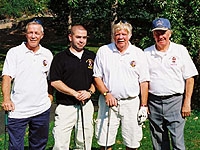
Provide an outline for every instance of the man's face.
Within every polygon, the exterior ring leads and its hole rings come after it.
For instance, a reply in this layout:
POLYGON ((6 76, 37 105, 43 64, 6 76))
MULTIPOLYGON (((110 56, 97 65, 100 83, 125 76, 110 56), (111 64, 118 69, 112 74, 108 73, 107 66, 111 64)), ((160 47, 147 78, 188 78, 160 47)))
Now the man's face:
POLYGON ((34 51, 39 49, 39 45, 40 41, 43 37, 43 34, 41 25, 37 24, 32 24, 28 26, 26 33, 27 42, 27 46, 29 49, 34 51))
POLYGON ((130 38, 128 34, 128 31, 123 29, 122 30, 116 31, 114 34, 114 40, 115 44, 119 51, 121 51, 121 52, 127 49, 128 47, 128 43, 130 38))
POLYGON ((153 31, 153 36, 155 40, 157 46, 160 47, 164 47, 168 45, 170 40, 171 35, 171 31, 169 30, 157 30, 153 31))
POLYGON ((83 50, 83 49, 87 42, 87 31, 82 29, 76 29, 78 30, 74 30, 73 33, 69 35, 69 39, 71 43, 71 45, 76 51, 80 51, 83 50))

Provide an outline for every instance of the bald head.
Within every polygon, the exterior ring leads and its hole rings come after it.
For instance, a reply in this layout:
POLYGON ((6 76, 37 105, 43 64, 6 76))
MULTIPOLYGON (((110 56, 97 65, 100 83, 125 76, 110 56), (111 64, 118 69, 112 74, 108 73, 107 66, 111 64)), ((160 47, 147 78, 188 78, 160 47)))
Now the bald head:
POLYGON ((88 31, 81 25, 76 25, 72 26, 71 30, 71 34, 75 34, 75 33, 77 30, 81 30, 88 31))

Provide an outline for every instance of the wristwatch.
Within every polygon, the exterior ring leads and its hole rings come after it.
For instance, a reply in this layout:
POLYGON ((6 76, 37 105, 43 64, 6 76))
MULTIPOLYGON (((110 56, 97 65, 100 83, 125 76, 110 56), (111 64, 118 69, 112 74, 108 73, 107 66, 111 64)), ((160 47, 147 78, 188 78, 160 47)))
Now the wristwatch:
POLYGON ((86 90, 92 95, 93 93, 90 89, 86 90))
POLYGON ((102 94, 105 96, 110 92, 108 91, 107 91, 102 94))

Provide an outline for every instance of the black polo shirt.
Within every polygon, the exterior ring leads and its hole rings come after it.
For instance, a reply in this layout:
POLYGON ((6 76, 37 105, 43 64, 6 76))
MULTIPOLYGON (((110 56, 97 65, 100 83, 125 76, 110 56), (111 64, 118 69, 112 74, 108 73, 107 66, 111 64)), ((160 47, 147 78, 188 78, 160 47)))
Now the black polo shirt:
MULTIPOLYGON (((93 66, 95 57, 95 53, 91 51, 84 49, 84 51, 81 59, 80 59, 76 56, 70 52, 69 47, 68 49, 59 53, 54 56, 51 66, 50 71, 50 78, 51 82, 54 81, 60 80, 64 83, 69 87, 75 90, 87 90, 90 88, 91 84, 93 81, 93 66)), ((74 105, 79 104, 79 102, 75 97, 64 94, 56 90, 56 102, 57 104, 70 105, 74 105)))

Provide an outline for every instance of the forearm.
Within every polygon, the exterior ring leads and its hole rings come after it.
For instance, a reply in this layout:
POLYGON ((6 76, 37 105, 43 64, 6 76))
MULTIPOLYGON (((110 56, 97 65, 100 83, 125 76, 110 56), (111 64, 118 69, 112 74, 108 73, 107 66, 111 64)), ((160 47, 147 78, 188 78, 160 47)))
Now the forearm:
POLYGON ((90 88, 87 90, 89 90, 93 93, 95 93, 96 90, 94 84, 91 84, 90 88))
POLYGON ((140 82, 141 96, 141 106, 147 106, 148 96, 148 82, 142 82, 141 84, 140 82))
POLYGON ((11 100, 10 92, 11 88, 11 84, 12 78, 10 76, 4 75, 2 79, 2 91, 3 97, 2 108, 6 111, 14 111, 15 108, 14 104, 11 100))
POLYGON ((12 80, 10 76, 4 75, 2 79, 2 87, 3 101, 10 101, 10 96, 11 84, 11 80, 12 80))
POLYGON ((52 87, 50 81, 48 81, 48 96, 50 99, 52 103, 53 101, 54 96, 53 98, 54 89, 53 86, 52 87))
POLYGON ((112 91, 108 91, 110 90, 104 85, 106 84, 104 84, 102 79, 98 77, 97 77, 93 80, 95 81, 95 85, 99 91, 100 93, 104 95, 106 104, 110 107, 115 106, 119 105, 118 104, 118 103, 115 97, 110 93, 112 91))
POLYGON ((185 117, 190 116, 191 110, 191 99, 193 91, 194 83, 194 78, 188 78, 187 80, 186 78, 185 91, 185 96, 182 108, 182 116, 185 117))
POLYGON ((186 79, 185 89, 185 93, 184 104, 189 105, 191 104, 191 99, 193 91, 194 83, 194 78, 193 77, 191 78, 186 79))
POLYGON ((95 78, 94 79, 95 83, 94 81, 96 87, 99 91, 101 94, 102 94, 107 91, 108 91, 110 90, 106 87, 101 78, 97 77, 95 78))
POLYGON ((57 90, 62 93, 72 96, 76 97, 75 96, 79 93, 77 91, 69 87, 60 80, 56 81, 51 82, 51 86, 52 86, 57 90))

